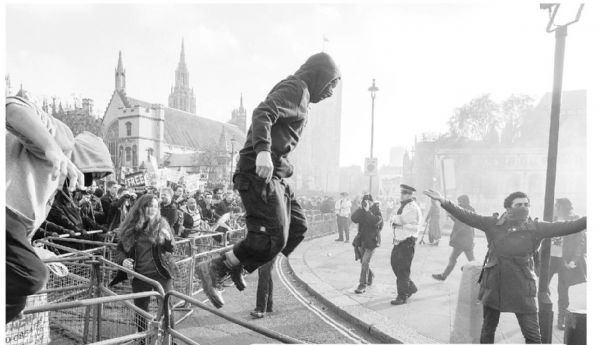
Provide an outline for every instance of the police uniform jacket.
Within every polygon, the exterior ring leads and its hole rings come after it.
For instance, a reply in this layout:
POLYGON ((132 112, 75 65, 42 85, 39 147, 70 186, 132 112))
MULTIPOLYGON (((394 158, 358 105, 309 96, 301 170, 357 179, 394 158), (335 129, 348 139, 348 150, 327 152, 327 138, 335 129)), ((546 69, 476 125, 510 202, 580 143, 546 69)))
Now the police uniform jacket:
POLYGON ((573 221, 550 223, 530 220, 518 226, 507 220, 506 215, 499 217, 482 216, 459 207, 448 200, 440 204, 444 209, 460 221, 468 225, 485 232, 489 246, 489 256, 485 266, 480 285, 479 298, 484 305, 502 312, 525 313, 532 313, 537 312, 536 298, 537 294, 536 277, 534 270, 534 254, 539 246, 542 239, 559 236, 563 236, 581 231, 586 228, 586 217, 573 221))

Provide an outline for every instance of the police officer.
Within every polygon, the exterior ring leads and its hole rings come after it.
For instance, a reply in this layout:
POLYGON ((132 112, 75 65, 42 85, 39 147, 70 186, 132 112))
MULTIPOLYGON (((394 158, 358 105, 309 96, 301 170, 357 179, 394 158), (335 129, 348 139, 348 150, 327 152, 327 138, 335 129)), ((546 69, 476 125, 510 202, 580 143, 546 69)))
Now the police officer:
POLYGON ((393 218, 392 223, 394 239, 393 240, 393 249, 391 255, 391 266, 396 276, 397 294, 396 299, 392 300, 390 304, 397 305, 405 304, 408 298, 417 291, 417 288, 410 278, 411 265, 415 250, 415 244, 418 234, 418 226, 422 220, 422 215, 421 211, 412 194, 416 191, 413 187, 401 183, 401 206, 393 218))
POLYGON ((428 190, 424 193, 431 198, 440 201, 442 208, 463 223, 485 232, 489 248, 481 276, 479 297, 483 305, 483 321, 480 343, 493 343, 501 311, 515 313, 526 343, 541 343, 540 329, 538 319, 536 298, 537 294, 536 277, 534 270, 534 255, 543 238, 569 235, 584 230, 586 226, 586 217, 573 221, 552 223, 534 220, 529 217, 530 200, 524 192, 513 192, 504 201, 505 213, 499 217, 482 216, 459 207, 443 197, 436 191, 428 190))

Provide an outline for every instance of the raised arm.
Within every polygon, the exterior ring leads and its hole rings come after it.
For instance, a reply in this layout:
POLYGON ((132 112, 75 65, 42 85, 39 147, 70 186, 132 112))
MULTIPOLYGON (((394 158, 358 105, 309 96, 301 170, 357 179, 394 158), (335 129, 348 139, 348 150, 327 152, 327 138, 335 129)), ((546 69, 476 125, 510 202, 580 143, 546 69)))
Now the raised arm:
POLYGON ((428 190, 424 192, 424 194, 435 200, 440 201, 442 208, 446 210, 450 215, 454 217, 458 220, 470 226, 486 232, 489 229, 498 221, 495 217, 488 217, 479 215, 474 212, 469 211, 462 208, 454 204, 450 201, 444 198, 439 192, 432 190, 428 190))
POLYGON ((536 223, 536 230, 538 234, 541 238, 548 238, 553 237, 564 236, 568 235, 582 231, 586 229, 587 223, 587 218, 586 216, 574 221, 556 222, 546 222, 540 221, 536 223))

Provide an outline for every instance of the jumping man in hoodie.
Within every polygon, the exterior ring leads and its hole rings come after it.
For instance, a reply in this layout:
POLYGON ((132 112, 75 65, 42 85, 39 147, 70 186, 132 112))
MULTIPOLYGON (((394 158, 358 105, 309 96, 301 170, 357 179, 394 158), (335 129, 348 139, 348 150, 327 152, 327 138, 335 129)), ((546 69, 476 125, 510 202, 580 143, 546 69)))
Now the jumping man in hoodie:
POLYGON ((203 289, 215 307, 220 308, 224 303, 221 294, 216 288, 221 280, 229 274, 238 289, 242 291, 246 286, 242 276, 243 268, 250 273, 271 260, 280 252, 287 256, 300 244, 307 229, 305 216, 290 187, 284 179, 293 176, 293 167, 288 160, 288 155, 297 145, 308 118, 309 103, 317 103, 331 96, 340 78, 339 70, 331 57, 325 53, 319 53, 310 57, 295 74, 279 82, 269 93, 264 101, 254 110, 245 145, 240 152, 240 156, 233 179, 235 189, 239 191, 246 213, 247 237, 222 256, 199 265, 199 270, 203 283, 203 289))

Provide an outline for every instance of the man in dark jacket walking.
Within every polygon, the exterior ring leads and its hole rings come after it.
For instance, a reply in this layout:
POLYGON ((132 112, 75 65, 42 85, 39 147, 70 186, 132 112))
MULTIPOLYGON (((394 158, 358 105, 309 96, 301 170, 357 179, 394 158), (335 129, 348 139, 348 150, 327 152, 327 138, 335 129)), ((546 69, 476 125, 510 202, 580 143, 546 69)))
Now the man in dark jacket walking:
POLYGON ((354 246, 358 247, 361 259, 361 270, 359 284, 354 293, 360 294, 365 292, 366 286, 371 286, 373 281, 374 274, 369 267, 369 264, 376 247, 379 245, 378 240, 378 235, 381 230, 383 222, 381 214, 372 208, 373 204, 373 200, 372 195, 368 194, 363 197, 362 203, 362 207, 358 209, 352 214, 351 219, 353 222, 358 224, 358 233, 356 238, 353 242, 354 246))
POLYGON ((238 289, 242 290, 246 287, 242 277, 242 269, 252 272, 269 261, 280 252, 288 256, 303 239, 307 228, 305 216, 291 188, 285 180, 293 175, 293 167, 288 160, 288 155, 297 145, 308 118, 309 103, 317 103, 333 95, 333 91, 340 77, 339 70, 331 57, 325 53, 319 53, 310 57, 295 74, 279 82, 269 93, 265 100, 253 111, 252 122, 233 177, 234 189, 238 190, 246 211, 247 237, 223 256, 200 265, 199 269, 203 282, 203 289, 213 304, 219 308, 224 304, 221 294, 216 288, 220 279, 229 273, 238 289))
POLYGON ((479 298, 483 305, 483 321, 480 343, 494 343, 494 338, 501 312, 511 312, 516 314, 522 333, 527 343, 541 343, 540 329, 538 320, 536 276, 534 270, 534 254, 543 239, 559 236, 564 236, 582 231, 586 228, 586 217, 573 221, 551 223, 532 220, 529 216, 530 201, 527 195, 521 192, 514 192, 505 199, 504 204, 506 211, 500 218, 479 215, 457 206, 443 197, 438 191, 429 190, 424 193, 430 197, 441 202, 441 206, 461 222, 485 232, 489 246, 489 250, 481 276, 479 298))
MULTIPOLYGON (((455 222, 450 237, 450 245, 453 249, 447 266, 445 270, 442 274, 433 274, 432 277, 437 280, 444 281, 455 267, 457 260, 461 253, 465 253, 465 255, 469 261, 474 261, 474 229, 458 220, 453 216, 451 215, 452 220, 455 222)), ((458 199, 459 206, 464 209, 471 212, 475 212, 474 208, 470 205, 469 197, 466 195, 460 195, 458 199)))

